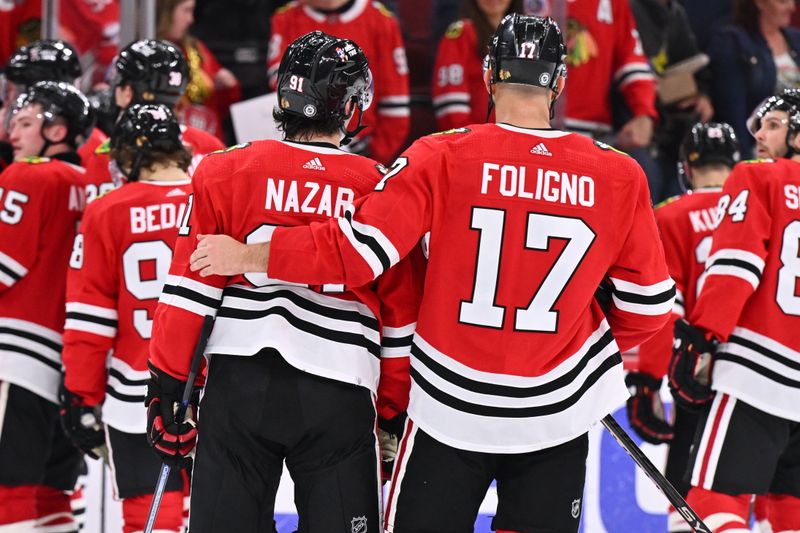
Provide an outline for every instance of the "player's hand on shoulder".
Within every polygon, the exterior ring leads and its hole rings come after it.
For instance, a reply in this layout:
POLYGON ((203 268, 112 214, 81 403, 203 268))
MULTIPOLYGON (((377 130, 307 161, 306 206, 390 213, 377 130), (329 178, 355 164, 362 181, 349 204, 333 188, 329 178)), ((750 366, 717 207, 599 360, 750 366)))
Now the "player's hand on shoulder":
POLYGON ((669 367, 669 385, 676 402, 688 409, 697 409, 711 400, 715 394, 711 388, 711 371, 717 342, 709 337, 701 330, 690 324, 685 320, 681 319, 675 322, 673 350, 673 354, 669 367))
POLYGON ((60 414, 62 426, 66 434, 74 445, 92 458, 97 459, 107 454, 105 443, 105 434, 99 413, 99 406, 89 406, 82 397, 69 391, 62 383, 59 393, 60 414))
POLYGON ((674 435, 672 425, 666 420, 663 403, 660 396, 661 380, 643 372, 630 372, 626 377, 626 383, 632 395, 627 402, 627 412, 629 421, 632 428, 644 441, 654 444, 658 444, 671 442, 674 435))
POLYGON ((185 383, 148 363, 151 376, 147 385, 147 396, 145 402, 147 409, 147 437, 150 444, 163 460, 177 466, 189 466, 197 441, 197 406, 199 402, 200 388, 195 387, 189 401, 189 405, 182 420, 176 420, 176 411, 182 400, 185 383))
POLYGON ((269 254, 269 243, 261 243, 250 245, 242 243, 227 235, 218 234, 214 235, 198 235, 198 245, 190 257, 190 269, 194 272, 198 272, 203 277, 214 275, 231 276, 251 272, 266 272, 267 262, 269 254))

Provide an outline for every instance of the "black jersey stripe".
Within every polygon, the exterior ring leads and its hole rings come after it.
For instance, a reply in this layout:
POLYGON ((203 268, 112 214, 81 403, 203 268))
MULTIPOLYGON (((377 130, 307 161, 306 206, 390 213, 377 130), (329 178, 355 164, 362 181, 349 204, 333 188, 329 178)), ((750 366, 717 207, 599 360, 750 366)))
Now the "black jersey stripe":
POLYGON ((279 316, 283 318, 292 326, 301 331, 333 342, 358 346, 367 350, 376 358, 380 358, 380 345, 369 340, 362 334, 334 330, 320 326, 297 317, 289 309, 278 306, 267 309, 257 310, 247 310, 225 307, 220 308, 217 314, 217 318, 230 318, 240 320, 255 320, 271 316, 279 316))
POLYGON ((457 398, 441 390, 424 379, 415 368, 411 366, 411 376, 414 381, 424 392, 435 400, 451 408, 460 412, 481 416, 507 418, 531 418, 562 413, 567 409, 577 403, 592 386, 599 381, 602 376, 616 366, 622 362, 619 353, 615 353, 604 360, 599 367, 594 370, 581 385, 579 389, 567 398, 551 404, 536 406, 516 408, 480 405, 457 398))
MULTIPOLYGON (((512 398, 528 398, 548 394, 563 388, 573 382, 588 363, 613 341, 613 333, 609 330, 592 345, 588 349, 574 368, 563 375, 541 385, 532 387, 515 387, 472 380, 449 369, 438 363, 426 354, 416 343, 412 345, 411 353, 426 367, 439 377, 461 388, 474 393, 512 398)), ((618 351, 610 355, 609 358, 621 364, 621 356, 618 351)))

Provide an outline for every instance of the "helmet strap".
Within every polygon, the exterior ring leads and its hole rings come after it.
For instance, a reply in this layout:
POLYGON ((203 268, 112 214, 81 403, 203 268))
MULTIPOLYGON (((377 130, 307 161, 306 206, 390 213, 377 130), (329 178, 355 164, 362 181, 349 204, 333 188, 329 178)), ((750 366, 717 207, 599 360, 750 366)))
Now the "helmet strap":
POLYGON ((126 176, 129 183, 133 182, 138 181, 140 173, 141 165, 144 154, 144 150, 142 149, 137 150, 129 172, 125 173, 120 167, 120 169, 126 176))
POLYGON ((355 103, 356 98, 354 97, 350 100, 354 103, 353 114, 358 110, 358 115, 356 127, 351 130, 347 130, 346 125, 343 123, 340 130, 343 135, 343 137, 340 142, 340 146, 347 146, 352 140, 356 136, 368 126, 366 125, 362 125, 363 115, 363 110, 358 106, 355 103))

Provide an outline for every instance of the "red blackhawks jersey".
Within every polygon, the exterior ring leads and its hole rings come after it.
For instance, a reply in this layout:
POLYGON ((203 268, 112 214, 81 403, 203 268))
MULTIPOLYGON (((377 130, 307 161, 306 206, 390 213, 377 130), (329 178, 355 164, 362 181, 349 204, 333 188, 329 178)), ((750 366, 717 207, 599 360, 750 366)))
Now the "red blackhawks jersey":
POLYGON ((611 86, 617 85, 623 94, 632 114, 657 117, 655 106, 655 78, 642 49, 635 23, 627 0, 575 0, 567 3, 567 16, 568 80, 566 94, 565 125, 571 129, 602 133, 611 132, 612 119, 609 97, 611 86))
POLYGON ((488 94, 483 79, 483 58, 480 53, 478 39, 474 25, 469 19, 462 19, 452 24, 446 31, 440 42, 436 58, 432 88, 433 103, 435 112, 437 129, 444 130, 485 122, 488 108, 488 94))
MULTIPOLYGON (((123 181, 121 176, 113 177, 109 165, 111 161, 110 156, 110 141, 106 140, 96 148, 93 154, 85 163, 87 171, 87 182, 86 191, 87 201, 91 202, 98 197, 116 188, 123 181)), ((190 174, 205 154, 226 148, 220 140, 207 132, 188 126, 181 126, 183 144, 193 153, 192 165, 189 170, 190 174)))
POLYGON ((153 317, 172 257, 179 224, 186 212, 186 202, 191 190, 191 182, 187 179, 182 181, 151 181, 130 183, 105 195, 87 207, 74 247, 68 277, 63 359, 66 387, 86 400, 89 405, 103 404, 103 421, 116 429, 130 433, 146 433, 146 412, 143 405, 149 373, 146 366, 153 317), (107 363, 107 354, 112 348, 114 352, 107 363))
POLYGON ((406 140, 410 127, 409 88, 408 67, 399 25, 395 18, 381 3, 368 0, 355 0, 352 6, 342 13, 326 14, 300 2, 294 1, 277 10, 271 21, 272 35, 269 47, 269 72, 271 85, 274 91, 277 81, 277 71, 282 55, 290 43, 299 37, 317 29, 337 37, 350 39, 359 45, 367 56, 374 80, 374 98, 372 106, 364 113, 363 124, 370 126, 348 146, 348 150, 359 153, 367 152, 375 159, 384 163, 390 162, 406 140))
POLYGON ((800 420, 800 282, 800 162, 782 159, 772 162, 748 162, 738 164, 724 186, 717 210, 719 223, 714 232, 701 293, 688 321, 723 340, 716 352, 712 377, 712 387, 773 415, 796 421, 800 420))
POLYGON ((661 328, 670 315, 674 296, 651 207, 646 179, 640 167, 629 157, 583 136, 550 129, 526 129, 503 124, 485 124, 421 138, 399 158, 372 194, 330 223, 298 228, 277 228, 272 237, 268 276, 296 282, 362 284, 383 273, 413 249, 421 237, 430 231, 429 259, 412 354, 409 416, 420 428, 446 444, 463 449, 494 453, 519 453, 549 447, 573 439, 626 400, 620 351, 639 344, 661 328), (606 318, 593 296, 604 278, 613 286, 613 302, 606 318))
POLYGON ((30 158, 10 165, 0 176, 0 381, 7 381, 23 387, 56 404, 60 375, 66 277, 66 271, 78 222, 85 204, 83 187, 82 168, 61 161, 44 158, 30 158))
POLYGON ((381 399, 379 414, 390 417, 405 409, 408 392, 408 357, 421 291, 421 257, 401 263, 378 282, 348 286, 324 284, 313 286, 287 283, 264 273, 230 277, 213 276, 204 278, 189 270, 189 257, 195 248, 197 234, 224 233, 247 243, 268 241, 276 228, 324 221, 344 214, 349 204, 375 187, 381 175, 374 161, 325 145, 271 141, 262 141, 233 147, 205 158, 194 174, 189 224, 177 241, 175 255, 154 322, 150 361, 174 376, 185 379, 204 314, 217 316, 205 353, 249 356, 269 347, 278 351, 291 365, 303 371, 377 391, 381 372, 381 389, 398 399, 381 399))
POLYGON ((101 129, 94 127, 89 137, 78 149, 78 153, 84 166, 86 166, 89 160, 97 149, 108 140, 108 137, 101 129))
POLYGON ((723 189, 716 187, 697 189, 673 200, 669 200, 654 210, 670 274, 676 285, 676 296, 672 318, 663 329, 638 348, 639 370, 658 378, 665 376, 672 353, 674 321, 692 313, 704 276, 705 263, 709 254, 716 214, 716 205, 723 189))

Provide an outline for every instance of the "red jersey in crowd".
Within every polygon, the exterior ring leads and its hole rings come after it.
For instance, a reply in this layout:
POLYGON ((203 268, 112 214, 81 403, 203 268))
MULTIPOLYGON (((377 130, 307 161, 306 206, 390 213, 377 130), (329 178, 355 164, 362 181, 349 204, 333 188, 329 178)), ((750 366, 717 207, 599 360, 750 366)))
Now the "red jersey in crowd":
POLYGON ((244 242, 266 242, 277 227, 319 222, 343 214, 352 201, 370 191, 381 178, 375 161, 340 150, 328 144, 261 141, 237 146, 205 158, 194 174, 190 218, 176 244, 175 257, 156 313, 150 357, 154 365, 176 377, 185 379, 204 314, 217 316, 205 353, 249 356, 269 347, 276 350, 294 367, 312 374, 377 390, 380 376, 380 394, 391 394, 391 398, 379 398, 379 415, 389 418, 405 410, 408 392, 408 357, 421 291, 421 250, 415 262, 405 260, 377 282, 350 286, 323 284, 312 286, 286 283, 262 273, 228 277, 216 276, 204 278, 189 269, 189 257, 195 248, 198 234, 226 233, 244 242))
POLYGON ((142 408, 146 391, 148 349, 153 317, 171 261, 179 224, 186 212, 186 201, 191 191, 191 182, 187 179, 182 181, 154 181, 129 183, 87 206, 74 247, 68 277, 63 359, 66 388, 86 399, 88 406, 103 403, 103 421, 113 427, 128 433, 146 433, 146 410, 142 408), (107 354, 112 348, 114 353, 107 365, 107 354))
POLYGON ((568 82, 566 92, 565 125, 570 129, 590 131, 596 133, 610 133, 612 125, 611 108, 609 102, 611 88, 615 85, 619 87, 633 115, 646 115, 657 119, 655 84, 655 77, 643 52, 634 20, 627 0, 575 0, 567 3, 568 82))
POLYGON ((41 35, 42 2, 32 1, 5 0, 0 2, 0 68, 4 67, 11 55, 16 49, 39 39, 41 35))
POLYGON ((717 203, 722 191, 720 187, 698 189, 679 197, 667 201, 655 209, 656 219, 664 249, 669 272, 676 285, 676 298, 671 319, 663 329, 639 347, 638 351, 639 363, 639 370, 659 379, 665 375, 672 353, 674 321, 691 314, 700 291, 706 262, 708 258, 712 240, 711 235, 714 227, 717 203))
POLYGON ((78 153, 81 159, 82 164, 86 166, 92 155, 100 146, 108 140, 108 136, 103 131, 96 127, 92 131, 89 137, 78 149, 78 153))
POLYGON ((439 44, 435 65, 432 86, 432 93, 437 129, 443 130, 486 122, 489 98, 483 79, 483 58, 480 53, 478 39, 474 25, 470 19, 463 19, 454 23, 448 28, 439 44))
POLYGON ((56 404, 60 378, 62 338, 67 267, 78 222, 85 204, 82 168, 54 159, 32 157, 14 163, 0 174, 0 381, 7 381, 27 389, 56 404))
POLYGON ((714 358, 712 387, 772 415, 800 422, 800 380, 797 373, 800 368, 800 227, 800 164, 792 160, 781 159, 776 161, 739 163, 724 185, 717 209, 718 225, 714 231, 702 289, 694 309, 689 316, 689 322, 722 340, 714 358))
POLYGON ((119 0, 61 0, 59 16, 61 24, 62 38, 73 44, 81 56, 89 54, 94 58, 91 81, 95 83, 103 81, 107 70, 117 53, 119 47, 120 21, 120 9, 119 0))
POLYGON ((564 443, 586 432, 591 425, 623 403, 628 396, 623 380, 620 350, 639 344, 663 327, 672 309, 675 285, 669 278, 651 207, 646 178, 634 160, 586 137, 550 129, 529 129, 500 124, 485 124, 421 138, 405 151, 373 193, 328 224, 274 230, 268 276, 295 282, 362 284, 383 273, 413 249, 426 232, 430 232, 429 255, 422 302, 412 349, 409 416, 422 430, 449 446, 489 453, 523 453, 564 443), (593 297, 597 287, 608 276, 614 295, 607 318, 593 297))
POLYGON ((410 129, 409 88, 408 65, 399 25, 395 18, 381 3, 368 0, 356 0, 344 13, 326 14, 295 0, 277 11, 272 18, 272 35, 269 48, 269 72, 272 89, 276 88, 278 67, 282 56, 289 44, 297 38, 317 29, 337 37, 350 39, 362 48, 368 59, 374 82, 374 99, 372 105, 364 114, 363 124, 369 125, 347 148, 357 153, 364 153, 381 162, 388 163, 402 147, 410 129))
MULTIPOLYGON (((86 190, 88 203, 117 187, 121 182, 122 177, 113 177, 109 166, 111 162, 110 155, 110 141, 107 141, 97 147, 86 163, 86 177, 87 183, 86 190)), ((181 126, 183 144, 194 154, 190 173, 203 157, 207 154, 225 148, 224 144, 216 137, 208 133, 189 126, 181 126)))

